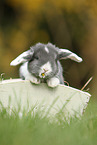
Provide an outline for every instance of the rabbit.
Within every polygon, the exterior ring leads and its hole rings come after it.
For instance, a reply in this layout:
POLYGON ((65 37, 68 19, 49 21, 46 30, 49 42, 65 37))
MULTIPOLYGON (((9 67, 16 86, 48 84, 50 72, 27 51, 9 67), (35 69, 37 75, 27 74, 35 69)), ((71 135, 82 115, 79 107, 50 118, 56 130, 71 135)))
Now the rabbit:
POLYGON ((63 71, 62 67, 59 61, 61 59, 68 59, 68 58, 75 61, 80 62, 82 61, 82 58, 78 56, 74 53, 66 49, 60 49, 51 43, 45 44, 41 43, 37 43, 36 45, 30 47, 30 49, 26 51, 21 54, 9 64, 12 66, 15 66, 21 64, 22 62, 22 64, 19 71, 20 77, 23 79, 28 80, 35 84, 40 84, 42 82, 47 83, 48 86, 53 88, 58 86, 60 84, 64 84, 63 71))

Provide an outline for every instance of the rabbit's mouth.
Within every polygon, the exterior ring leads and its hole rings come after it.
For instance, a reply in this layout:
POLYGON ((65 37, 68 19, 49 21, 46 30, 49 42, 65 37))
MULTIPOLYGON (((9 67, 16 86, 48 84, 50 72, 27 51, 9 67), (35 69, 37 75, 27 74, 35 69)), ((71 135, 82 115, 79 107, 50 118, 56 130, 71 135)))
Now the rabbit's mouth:
POLYGON ((43 80, 48 79, 54 76, 56 73, 50 72, 43 72, 41 73, 40 73, 38 77, 41 79, 45 79, 43 80))
POLYGON ((42 73, 41 76, 43 78, 45 78, 45 73, 42 73))
POLYGON ((46 78, 50 72, 49 71, 49 70, 43 68, 43 70, 44 71, 40 72, 39 77, 42 78, 46 78))
POLYGON ((46 72, 42 72, 44 73, 40 73, 39 76, 39 77, 43 79, 47 78, 47 76, 46 72))

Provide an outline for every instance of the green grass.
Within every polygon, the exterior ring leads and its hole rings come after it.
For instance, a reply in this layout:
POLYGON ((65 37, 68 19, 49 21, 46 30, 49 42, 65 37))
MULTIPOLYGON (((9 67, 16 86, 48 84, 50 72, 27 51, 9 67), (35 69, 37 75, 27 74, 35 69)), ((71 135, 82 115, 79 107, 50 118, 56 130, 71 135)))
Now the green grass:
POLYGON ((31 114, 25 114, 25 111, 22 118, 20 120, 18 113, 19 112, 13 112, 11 116, 9 115, 8 114, 5 108, 4 107, 0 113, 0 145, 96 145, 97 143, 97 106, 96 104, 97 102, 89 102, 89 104, 86 110, 86 111, 80 120, 76 118, 77 119, 71 119, 69 125, 67 122, 61 121, 60 117, 59 120, 59 122, 55 122, 51 123, 46 117, 42 118, 41 118, 39 114, 37 114, 33 117, 32 118, 31 114))

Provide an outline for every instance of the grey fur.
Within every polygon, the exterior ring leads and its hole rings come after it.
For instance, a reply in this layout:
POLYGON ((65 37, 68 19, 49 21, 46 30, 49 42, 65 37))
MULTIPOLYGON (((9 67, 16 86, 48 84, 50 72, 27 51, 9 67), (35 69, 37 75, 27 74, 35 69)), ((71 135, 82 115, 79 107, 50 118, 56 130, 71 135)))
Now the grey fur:
POLYGON ((61 65, 59 61, 59 59, 64 58, 64 59, 69 58, 74 60, 80 62, 83 60, 75 54, 70 51, 64 49, 60 49, 54 45, 50 43, 46 44, 38 43, 37 44, 29 48, 31 49, 25 52, 19 56, 14 60, 11 63, 11 65, 18 65, 19 63, 23 63, 20 68, 20 77, 23 79, 29 79, 31 81, 32 78, 33 80, 32 79, 33 84, 35 82, 33 81, 34 79, 36 84, 37 82, 37 84, 41 82, 47 82, 50 87, 54 87, 58 85, 60 82, 60 84, 64 84, 63 74, 63 70, 61 65), (27 77, 27 75, 33 76, 32 77, 27 77), (49 69, 47 70, 44 69, 45 68, 47 69, 48 66, 49 69), (47 66, 45 66, 46 63, 47 66), (50 71, 49 72, 49 73, 46 72, 50 71), (77 60, 74 59, 76 58, 77 60), (45 67, 43 68, 41 67, 45 67), (35 80, 36 79, 38 80, 35 80))

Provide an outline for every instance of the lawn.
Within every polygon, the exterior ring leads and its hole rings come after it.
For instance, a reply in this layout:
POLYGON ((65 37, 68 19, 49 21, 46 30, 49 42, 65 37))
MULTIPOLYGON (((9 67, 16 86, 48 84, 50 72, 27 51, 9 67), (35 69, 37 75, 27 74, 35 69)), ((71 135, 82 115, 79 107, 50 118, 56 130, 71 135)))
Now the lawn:
POLYGON ((96 106, 97 101, 94 102, 91 97, 91 100, 86 110, 81 119, 71 119, 69 124, 66 122, 60 120, 60 118, 59 117, 59 122, 50 122, 46 117, 42 118, 41 118, 39 114, 37 114, 34 116, 33 117, 29 114, 23 114, 22 118, 19 117, 18 112, 16 112, 14 111, 11 116, 9 115, 8 114, 5 108, 2 109, 2 111, 0 111, 0 145, 96 145, 97 143, 97 104, 96 106))

